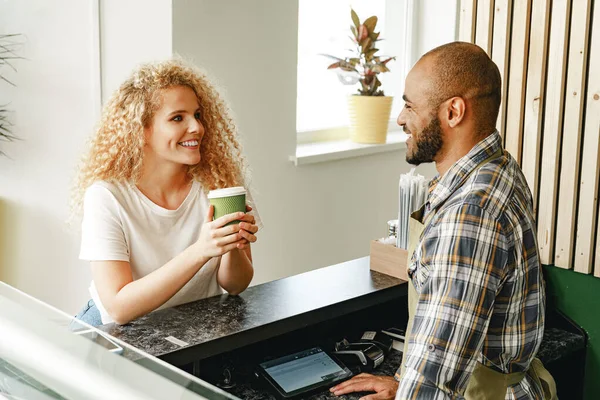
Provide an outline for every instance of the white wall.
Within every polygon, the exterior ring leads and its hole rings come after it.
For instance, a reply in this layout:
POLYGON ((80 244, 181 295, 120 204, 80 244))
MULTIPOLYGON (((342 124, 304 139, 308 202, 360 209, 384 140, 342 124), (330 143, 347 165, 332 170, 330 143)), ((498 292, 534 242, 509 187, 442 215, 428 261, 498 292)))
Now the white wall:
MULTIPOLYGON (((105 100, 137 63, 168 56, 173 51, 188 57, 207 70, 222 84, 236 114, 247 156, 253 169, 255 195, 265 225, 255 249, 257 273, 254 284, 369 254, 369 240, 384 234, 387 222, 396 212, 396 188, 398 175, 408 170, 402 151, 327 163, 296 167, 287 159, 295 150, 295 126, 297 1, 260 0, 241 1, 100 0, 101 65, 95 49, 93 10, 94 0, 0 0, 0 33, 20 32, 26 35, 17 74, 9 74, 19 87, 0 86, 0 104, 11 102, 17 134, 24 140, 1 146, 12 158, 0 158, 0 279, 73 314, 88 297, 87 290, 90 277, 88 264, 78 261, 79 237, 76 232, 68 232, 64 223, 68 215, 69 190, 79 155, 96 122, 101 88, 105 100)), ((433 167, 421 168, 422 173, 432 177, 433 167)))
POLYGON ((14 0, 0 2, 0 33, 22 33, 24 43, 20 52, 25 59, 15 62, 18 72, 9 74, 18 87, 0 86, 0 104, 10 103, 10 107, 14 112, 15 133, 23 140, 10 144, 0 144, 10 158, 0 157, 0 279, 59 307, 72 312, 79 307, 72 300, 84 298, 89 274, 88 267, 77 260, 79 238, 67 232, 65 222, 68 216, 69 188, 86 135, 90 133, 94 122, 94 81, 91 65, 93 55, 91 21, 91 2, 76 0, 33 0, 23 1, 14 0))
POLYGON ((101 43, 102 99, 104 103, 130 73, 133 68, 140 63, 168 58, 172 53, 172 0, 100 0, 101 43))
POLYGON ((415 18, 413 22, 414 26, 414 42, 416 46, 414 53, 413 51, 414 63, 421 56, 428 51, 443 44, 457 40, 457 0, 429 0, 425 1, 413 0, 415 18))
POLYGON ((0 33, 24 33, 24 43, 21 54, 26 60, 17 61, 18 73, 9 75, 18 86, 13 88, 2 85, 0 91, 0 105, 9 102, 14 111, 15 133, 24 140, 1 146, 12 158, 0 158, 0 279, 64 310, 74 314, 89 297, 87 290, 91 276, 88 263, 78 261, 79 239, 77 227, 67 228, 69 195, 75 169, 86 140, 92 132, 100 111, 100 86, 105 100, 137 63, 168 57, 171 53, 171 0, 52 0, 5 0, 0 2, 0 33), (100 31, 94 6, 100 4, 100 31), (98 54, 98 31, 103 55, 98 54))
MULTIPOLYGON (((253 171, 256 201, 265 226, 254 249, 256 270, 255 283, 277 278, 367 255, 370 240, 384 235, 387 221, 397 213, 397 181, 400 173, 408 171, 409 167, 404 160, 404 152, 400 151, 333 162, 296 167, 287 158, 295 152, 295 125, 297 34, 297 1, 255 0, 248 2, 199 0, 176 0, 173 6, 173 50, 196 63, 219 80, 236 115, 245 151, 253 171)), ((425 167, 430 177, 433 167, 425 167)))

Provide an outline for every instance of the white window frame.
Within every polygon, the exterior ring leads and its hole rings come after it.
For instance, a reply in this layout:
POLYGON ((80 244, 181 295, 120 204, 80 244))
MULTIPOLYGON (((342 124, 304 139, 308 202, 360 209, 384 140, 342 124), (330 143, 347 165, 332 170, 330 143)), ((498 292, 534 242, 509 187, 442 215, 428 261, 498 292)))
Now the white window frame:
MULTIPOLYGON (((386 5, 386 21, 391 20, 387 16, 392 14, 396 14, 400 9, 405 17, 403 26, 395 28, 390 28, 390 24, 386 24, 386 36, 389 36, 391 29, 396 30, 401 30, 403 38, 402 43, 403 48, 397 58, 401 60, 398 66, 402 71, 401 76, 405 76, 416 59, 416 47, 413 21, 415 17, 415 13, 414 0, 387 0, 386 5)), ((312 144, 321 142, 342 141, 346 140, 349 136, 349 128, 347 125, 330 128, 304 131, 297 131, 297 145, 312 144)), ((388 132, 400 131, 402 129, 396 125, 397 115, 391 115, 389 123, 388 132)), ((396 94, 394 101, 402 101, 400 95, 396 94)))
MULTIPOLYGON (((289 156, 289 160, 293 162, 296 166, 331 161, 392 151, 400 151, 406 148, 406 136, 396 122, 398 115, 391 115, 388 127, 387 143, 383 144, 364 144, 354 143, 349 140, 349 126, 343 126, 325 129, 296 132, 296 153, 289 156)), ((387 16, 392 13, 397 13, 400 8, 404 16, 404 25, 396 28, 403 31, 403 48, 398 54, 402 61, 398 66, 402 72, 402 77, 406 75, 416 60, 416 54, 417 48, 414 23, 416 10, 414 0, 388 0, 386 4, 386 20, 390 20, 387 16)), ((396 94, 395 101, 402 101, 401 95, 396 94)), ((389 24, 386 30, 386 35, 390 34, 389 24)))

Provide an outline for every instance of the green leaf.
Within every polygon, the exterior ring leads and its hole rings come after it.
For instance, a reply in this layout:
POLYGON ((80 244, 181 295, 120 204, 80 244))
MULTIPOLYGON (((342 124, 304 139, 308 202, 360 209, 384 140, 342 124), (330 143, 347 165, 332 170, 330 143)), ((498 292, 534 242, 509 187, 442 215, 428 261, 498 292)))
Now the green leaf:
POLYGON ((350 28, 355 38, 357 37, 357 31, 356 27, 352 26, 350 28))
POLYGON ((341 61, 339 66, 342 70, 347 71, 358 72, 355 67, 355 65, 350 62, 346 61, 341 61))
POLYGON ((339 68, 341 65, 341 61, 340 61, 333 63, 328 66, 327 69, 332 69, 339 68))
POLYGON ((371 32, 369 35, 369 36, 373 41, 377 41, 380 34, 380 32, 371 32))
MULTIPOLYGON (((12 133, 11 129, 13 126, 8 119, 8 110, 0 107, 0 141, 11 141, 17 139, 12 133)), ((0 150, 0 155, 4 154, 0 150)))
POLYGON ((351 10, 351 17, 356 29, 360 26, 360 21, 357 14, 356 13, 352 8, 351 10))
POLYGON ((369 32, 374 32, 374 30, 378 20, 376 16, 372 16, 365 20, 363 24, 368 27, 369 32))
POLYGON ((371 39, 368 37, 361 41, 360 45, 362 48, 362 52, 365 53, 370 49, 373 43, 371 39))
POLYGON ((365 51, 365 55, 366 57, 370 57, 372 56, 378 51, 380 50, 376 48, 371 48, 373 49, 369 49, 366 53, 365 51))
POLYGON ((371 69, 375 72, 378 73, 389 72, 389 70, 385 65, 381 64, 374 64, 371 69))
POLYGON ((358 72, 355 68, 348 66, 344 67, 341 67, 341 69, 345 71, 358 73, 358 72))
POLYGON ((365 25, 360 25, 357 32, 358 32, 357 37, 357 41, 361 41, 368 37, 369 36, 368 29, 365 25))

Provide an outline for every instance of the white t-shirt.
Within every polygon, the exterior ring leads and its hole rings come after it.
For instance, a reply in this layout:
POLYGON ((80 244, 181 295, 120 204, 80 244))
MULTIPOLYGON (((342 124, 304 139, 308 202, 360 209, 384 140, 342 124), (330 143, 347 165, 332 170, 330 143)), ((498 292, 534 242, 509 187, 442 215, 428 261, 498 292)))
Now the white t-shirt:
MULTIPOLYGON (((119 183, 99 181, 91 185, 85 192, 80 259, 91 261, 105 261, 112 260, 129 262, 134 280, 142 278, 165 264, 188 247, 197 241, 209 204, 208 200, 199 182, 194 181, 190 192, 178 209, 170 210, 161 207, 151 201, 132 183, 127 182, 119 183)), ((221 257, 208 261, 185 286, 158 309, 169 307, 224 293, 217 282, 217 273, 221 257)), ((113 322, 99 298, 94 282, 92 280, 89 291, 100 312, 103 324, 113 322)), ((248 195, 248 204, 252 200, 248 195)))

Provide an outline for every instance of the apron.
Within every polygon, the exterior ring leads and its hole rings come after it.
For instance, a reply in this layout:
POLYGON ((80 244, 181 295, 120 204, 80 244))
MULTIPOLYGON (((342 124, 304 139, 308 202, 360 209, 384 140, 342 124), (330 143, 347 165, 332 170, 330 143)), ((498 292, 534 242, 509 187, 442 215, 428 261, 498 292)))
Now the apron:
MULTIPOLYGON (((464 396, 466 400, 504 400, 509 386, 516 385, 527 375, 543 389, 543 400, 557 400, 555 381, 539 359, 535 358, 526 372, 519 372, 506 374, 487 367, 478 361, 469 379, 464 396)), ((408 265, 410 265, 410 259, 421 239, 421 235, 425 227, 423 219, 424 205, 418 210, 411 214, 409 225, 408 265)), ((408 284, 408 310, 409 318, 406 333, 403 356, 401 367, 401 377, 405 372, 405 364, 408 351, 409 337, 411 333, 418 300, 418 295, 411 280, 408 284)), ((485 160, 475 167, 471 173, 488 162, 502 155, 502 150, 498 150, 495 154, 485 160)), ((428 216, 429 221, 434 214, 433 209, 428 216)))

